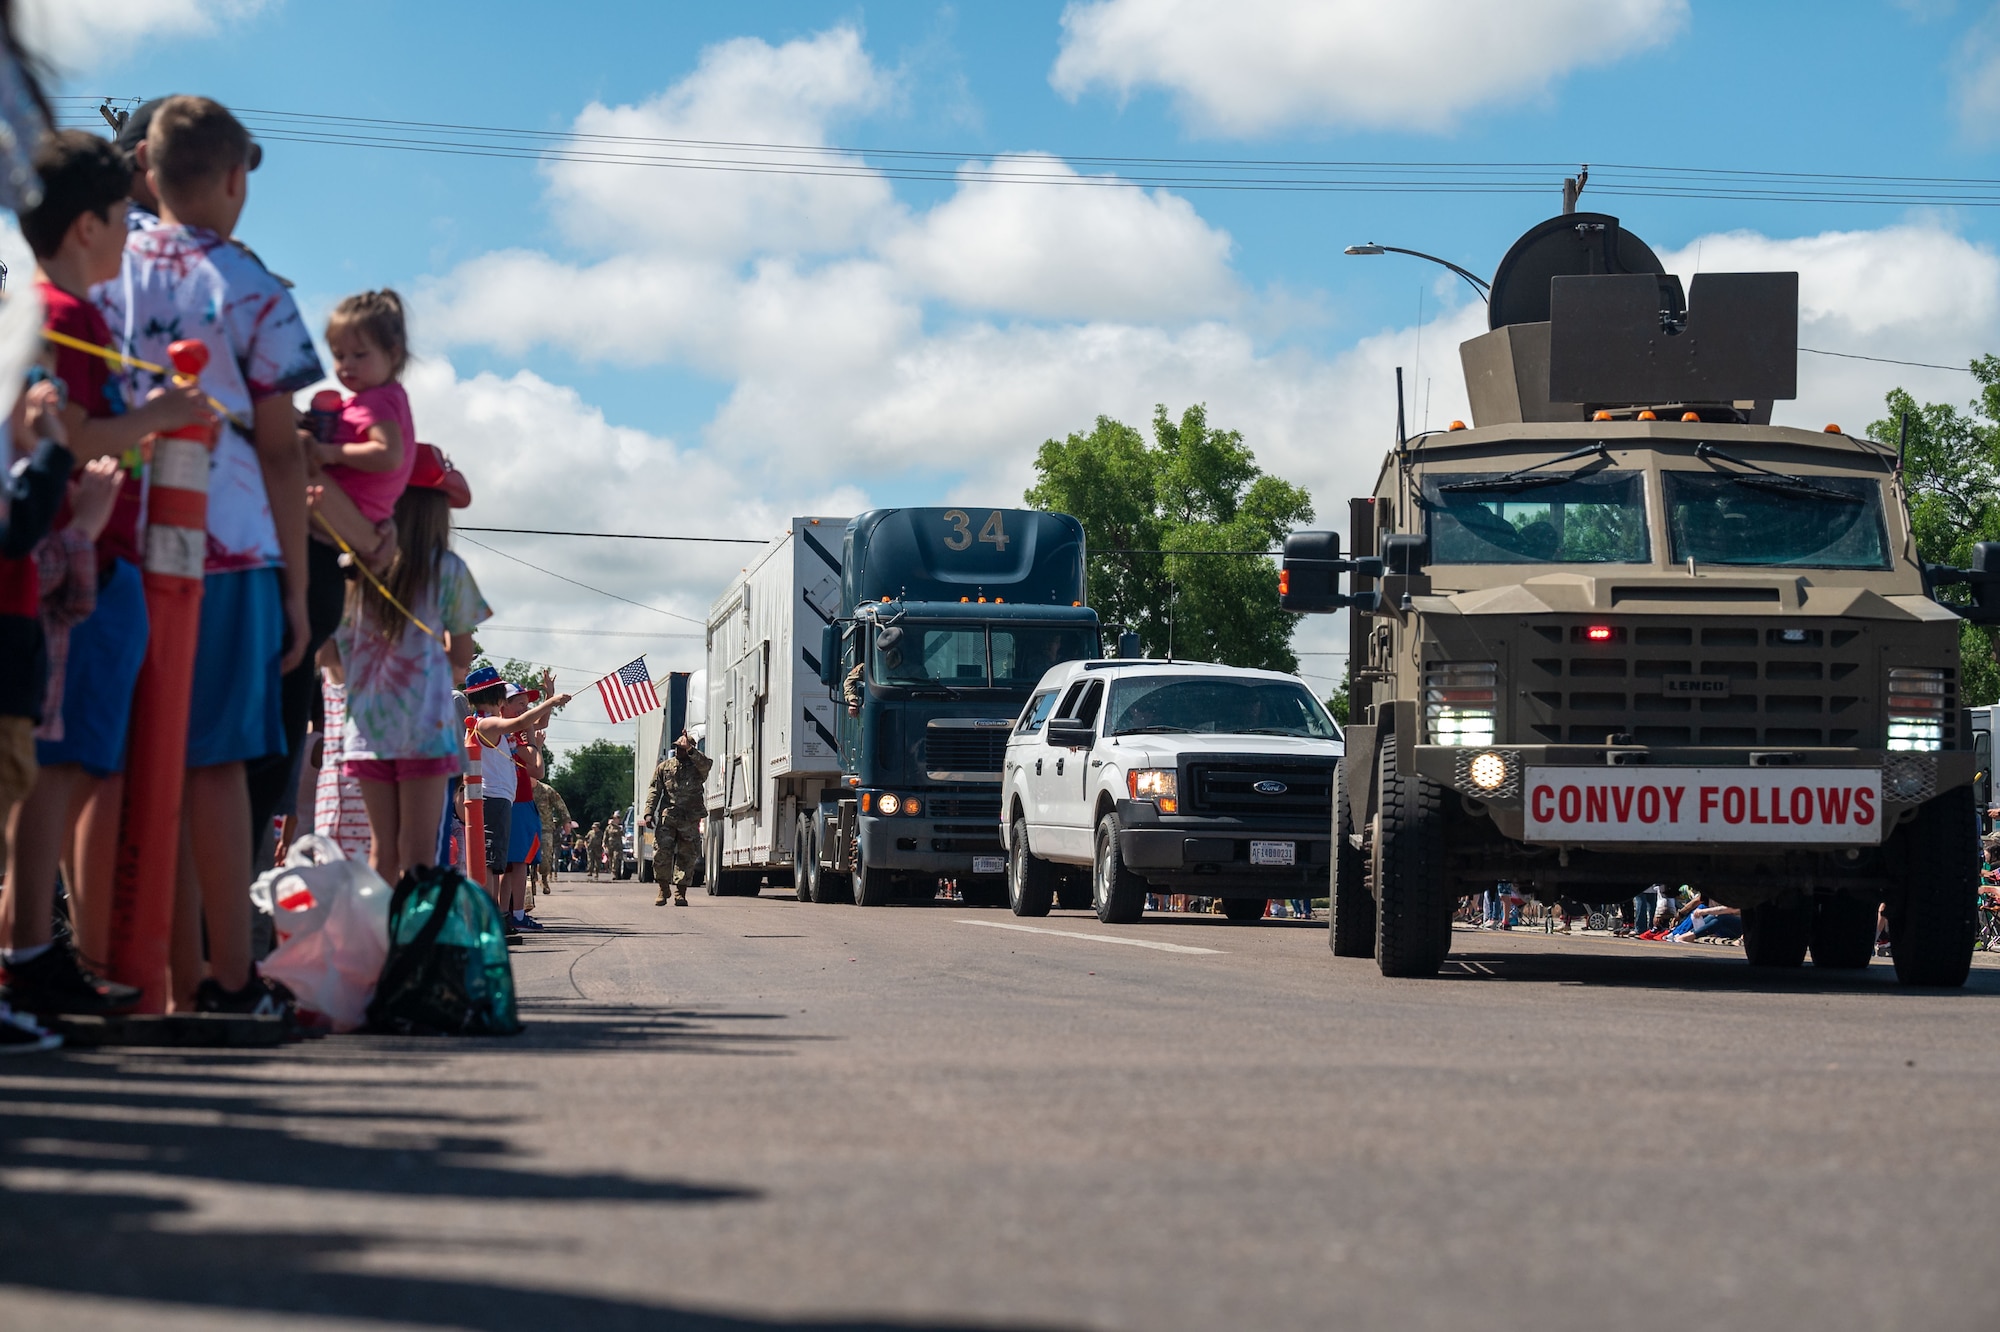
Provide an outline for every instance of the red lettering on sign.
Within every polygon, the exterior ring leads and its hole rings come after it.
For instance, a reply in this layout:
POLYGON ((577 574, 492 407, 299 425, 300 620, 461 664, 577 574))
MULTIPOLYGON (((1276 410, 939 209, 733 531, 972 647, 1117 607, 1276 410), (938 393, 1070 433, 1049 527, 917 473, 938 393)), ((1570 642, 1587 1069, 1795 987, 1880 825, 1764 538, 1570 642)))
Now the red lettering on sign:
POLYGON ((1657 822, 1660 814, 1660 793, 1657 787, 1647 786, 1639 789, 1637 796, 1637 808, 1640 821, 1649 824, 1657 822))
POLYGON ((1625 787, 1613 787, 1611 793, 1611 797, 1616 821, 1620 823, 1628 823, 1631 817, 1633 802, 1636 792, 1635 788, 1625 787))
POLYGON ((1855 817, 1855 823, 1860 826, 1868 826, 1875 821, 1874 792, 1865 787, 1857 787, 1853 789, 1855 817))
POLYGON ((1605 788, 1594 785, 1586 788, 1585 815, 1586 821, 1601 823, 1607 821, 1608 814, 1605 788))
POLYGON ((1581 818, 1582 804, 1582 797, 1578 787, 1567 785, 1560 789, 1558 796, 1558 808, 1561 821, 1568 823, 1575 823, 1581 818))
POLYGON ((1685 793, 1685 787, 1676 786, 1663 788, 1668 805, 1668 818, 1670 823, 1677 823, 1679 819, 1679 809, 1681 801, 1685 793))
POLYGON ((1739 824, 1744 821, 1746 810, 1745 792, 1742 787, 1732 786, 1722 790, 1721 812, 1725 821, 1732 824, 1739 824))
POLYGON ((1718 805, 1717 796, 1718 788, 1705 786, 1700 789, 1700 822, 1705 823, 1709 822, 1709 814, 1718 805))
POLYGON ((1749 821, 1753 824, 1769 824, 1770 819, 1758 813, 1758 798, 1761 793, 1761 788, 1751 787, 1749 791, 1749 821))
POLYGON ((1552 804, 1544 802, 1552 802, 1555 794, 1552 788, 1546 785, 1539 785, 1534 788, 1531 799, 1533 817, 1537 823, 1546 823, 1554 817, 1554 808, 1552 804))
POLYGON ((1812 821, 1813 803, 1813 795, 1810 788, 1793 788, 1789 798, 1791 821, 1798 824, 1807 824, 1812 821))
POLYGON ((1832 788, 1820 787, 1817 792, 1820 821, 1829 826, 1846 824, 1848 820, 1851 791, 1847 788, 1832 788))

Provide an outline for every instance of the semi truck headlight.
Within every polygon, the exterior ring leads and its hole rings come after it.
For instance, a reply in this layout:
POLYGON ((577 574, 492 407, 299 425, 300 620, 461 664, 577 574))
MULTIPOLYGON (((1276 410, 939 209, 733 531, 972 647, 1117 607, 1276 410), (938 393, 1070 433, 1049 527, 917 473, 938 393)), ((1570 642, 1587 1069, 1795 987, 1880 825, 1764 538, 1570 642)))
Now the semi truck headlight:
POLYGON ((1893 751, 1937 751, 1942 749, 1945 716, 1949 701, 1949 684, 1945 670, 1923 668, 1891 668, 1888 673, 1887 724, 1886 749, 1893 751))
POLYGON ((1172 814, 1177 812, 1177 772, 1172 769, 1136 769, 1128 772, 1128 791, 1133 799, 1153 801, 1161 813, 1172 814))
POLYGON ((1425 729, 1430 743, 1451 746, 1491 746, 1495 740, 1495 714, 1497 695, 1497 665, 1491 662, 1433 663, 1423 671, 1423 699, 1425 729))
POLYGON ((895 793, 884 793, 879 797, 877 804, 881 813, 885 815, 895 815, 901 807, 901 800, 895 793))

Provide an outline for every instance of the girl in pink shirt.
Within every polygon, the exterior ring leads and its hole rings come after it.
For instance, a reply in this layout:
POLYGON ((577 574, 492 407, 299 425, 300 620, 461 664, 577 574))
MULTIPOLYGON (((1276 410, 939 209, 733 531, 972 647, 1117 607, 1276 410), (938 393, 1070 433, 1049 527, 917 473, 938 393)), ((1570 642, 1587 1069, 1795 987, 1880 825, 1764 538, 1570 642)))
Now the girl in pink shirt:
POLYGON ((315 442, 314 455, 325 476, 342 490, 371 524, 387 522, 407 484, 416 456, 415 433, 407 395, 398 380, 408 361, 408 342, 402 301, 395 291, 383 288, 342 299, 328 320, 327 341, 339 382, 351 393, 342 406, 331 441, 315 442))

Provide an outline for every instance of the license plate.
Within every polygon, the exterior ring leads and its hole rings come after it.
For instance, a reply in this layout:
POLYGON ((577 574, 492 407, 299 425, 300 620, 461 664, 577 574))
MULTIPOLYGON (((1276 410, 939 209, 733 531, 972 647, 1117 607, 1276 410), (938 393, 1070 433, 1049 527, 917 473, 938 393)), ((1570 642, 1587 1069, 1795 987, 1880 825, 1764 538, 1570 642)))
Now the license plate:
POLYGON ((1005 872, 1005 858, 1001 856, 974 856, 972 872, 976 874, 997 874, 1005 872))
POLYGON ((1290 842, 1251 841, 1250 846, 1250 861, 1252 865, 1271 866, 1293 866, 1296 862, 1296 843, 1290 842))
POLYGON ((1526 839, 1531 841, 1572 842, 1788 843, 1874 845, 1881 841, 1882 776, 1880 770, 1855 768, 1815 769, 1530 767, 1523 788, 1526 839))

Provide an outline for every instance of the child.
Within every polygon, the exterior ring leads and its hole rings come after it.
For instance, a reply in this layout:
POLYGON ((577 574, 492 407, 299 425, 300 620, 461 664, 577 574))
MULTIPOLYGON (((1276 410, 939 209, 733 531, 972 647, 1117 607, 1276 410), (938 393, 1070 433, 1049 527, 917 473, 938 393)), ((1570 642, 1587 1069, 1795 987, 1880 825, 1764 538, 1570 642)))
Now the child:
MULTIPOLYGON (((201 387, 219 402, 226 418, 211 462, 207 512, 208 551, 190 717, 184 809, 202 813, 185 821, 192 875, 183 875, 182 891, 199 894, 206 930, 208 976, 173 975, 174 1007, 242 1013, 283 1013, 283 997, 256 977, 250 958, 249 886, 255 840, 246 762, 287 751, 279 680, 314 650, 307 612, 305 467, 290 395, 324 376, 290 292, 230 238, 246 203, 253 143, 230 111, 205 97, 174 96, 161 103, 147 132, 148 179, 161 204, 159 226, 128 233, 121 274, 93 293, 123 352, 159 366, 168 363, 167 344, 182 338, 200 339, 211 351, 201 387)), ((134 379, 142 389, 161 378, 138 371, 134 379)), ((302 734, 307 700, 301 700, 297 730, 302 734)))
POLYGON ((325 476, 343 491, 370 525, 388 522, 416 463, 416 441, 408 397, 398 380, 409 359, 403 304, 395 291, 387 289, 347 297, 335 309, 327 324, 327 341, 338 381, 352 393, 343 405, 332 442, 314 441, 313 458, 325 476))
POLYGON ((315 661, 322 671, 323 710, 319 730, 321 749, 313 803, 313 831, 334 841, 350 859, 359 860, 370 856, 371 836, 360 780, 348 775, 342 765, 346 728, 345 686, 337 644, 331 639, 322 648, 315 661))
MULTIPOLYGON (((510 866, 510 837, 517 769, 513 760, 514 745, 508 733, 541 728, 553 714, 570 700, 571 695, 558 693, 513 716, 502 712, 509 697, 525 693, 502 679, 496 669, 489 665, 476 668, 465 679, 464 690, 476 713, 468 726, 482 748, 481 770, 487 865, 491 890, 504 915, 509 904, 502 882, 510 866)), ((506 932, 510 943, 518 942, 519 932, 508 916, 506 932)))
POLYGON ((452 680, 472 660, 471 630, 491 614, 464 562, 449 548, 451 507, 466 488, 435 446, 413 444, 410 484, 393 506, 400 548, 383 581, 387 596, 368 578, 353 583, 346 615, 335 637, 344 676, 346 714, 343 722, 342 771, 360 781, 371 833, 371 863, 385 881, 394 884, 406 868, 432 862, 448 778, 459 770, 464 744, 452 700, 452 680))

